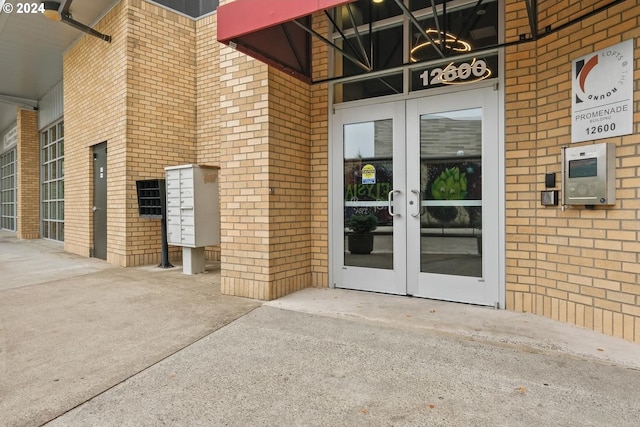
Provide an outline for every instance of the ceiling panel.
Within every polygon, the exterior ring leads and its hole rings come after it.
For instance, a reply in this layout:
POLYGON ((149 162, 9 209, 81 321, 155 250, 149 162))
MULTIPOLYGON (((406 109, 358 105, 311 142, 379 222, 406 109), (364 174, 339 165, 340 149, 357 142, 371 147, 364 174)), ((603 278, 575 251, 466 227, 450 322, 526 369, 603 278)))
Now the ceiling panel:
MULTIPOLYGON (((0 12, 0 94, 22 98, 38 100, 56 83, 62 79, 62 55, 65 49, 84 33, 61 22, 52 21, 39 14, 18 14, 15 7, 13 13, 0 12)), ((119 0, 73 0, 70 10, 74 20, 90 26, 119 0)), ((0 102, 0 133, 4 132, 16 119, 16 106, 0 102)), ((7 0, 6 3, 17 4, 18 0, 7 0)))

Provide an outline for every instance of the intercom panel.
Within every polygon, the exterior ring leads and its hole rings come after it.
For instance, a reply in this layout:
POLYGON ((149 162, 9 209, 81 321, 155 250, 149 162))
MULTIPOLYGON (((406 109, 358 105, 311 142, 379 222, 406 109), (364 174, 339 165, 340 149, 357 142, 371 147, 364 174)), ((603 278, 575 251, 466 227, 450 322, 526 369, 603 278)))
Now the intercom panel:
POLYGON ((600 143, 591 145, 585 145, 566 148, 564 158, 564 172, 563 205, 611 205, 616 203, 615 184, 615 143, 600 143))

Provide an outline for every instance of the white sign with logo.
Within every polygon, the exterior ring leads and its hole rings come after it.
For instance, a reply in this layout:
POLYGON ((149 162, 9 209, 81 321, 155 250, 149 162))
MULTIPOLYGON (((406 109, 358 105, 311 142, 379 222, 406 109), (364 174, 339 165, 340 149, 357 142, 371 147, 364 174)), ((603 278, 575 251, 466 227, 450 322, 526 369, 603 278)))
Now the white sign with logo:
POLYGON ((572 143, 630 134, 633 132, 633 56, 634 40, 628 40, 621 43, 574 60, 572 64, 572 143))
POLYGON ((9 149, 10 148, 11 148, 17 144, 17 126, 15 126, 4 135, 2 149, 0 151, 4 151, 9 149))

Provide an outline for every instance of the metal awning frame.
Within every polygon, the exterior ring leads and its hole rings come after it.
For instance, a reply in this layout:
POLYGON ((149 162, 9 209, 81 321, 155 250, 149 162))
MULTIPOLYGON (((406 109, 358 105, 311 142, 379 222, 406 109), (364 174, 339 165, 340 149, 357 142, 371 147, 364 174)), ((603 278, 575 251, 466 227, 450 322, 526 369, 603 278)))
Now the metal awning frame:
MULTIPOLYGON (((521 34, 518 40, 510 42, 501 43, 474 51, 476 53, 486 52, 505 47, 531 42, 580 22, 624 1, 626 0, 613 0, 609 3, 599 7, 577 18, 571 20, 554 28, 546 26, 542 32, 539 28, 538 15, 538 0, 523 0, 526 5, 530 34, 521 34)), ((344 33, 339 28, 329 11, 325 10, 325 14, 330 20, 335 29, 340 35, 342 41, 350 46, 353 51, 358 51, 362 58, 356 58, 334 43, 312 29, 297 23, 302 28, 317 39, 337 51, 344 57, 368 73, 373 73, 372 62, 373 51, 367 52, 362 41, 362 38, 354 22, 352 23, 359 49, 355 49, 344 33)), ((406 6, 402 0, 394 0, 401 9, 405 15, 422 35, 427 40, 431 43, 433 47, 442 58, 450 57, 451 48, 447 49, 443 39, 447 29, 440 27, 438 10, 435 4, 435 0, 431 0, 434 20, 440 37, 439 41, 434 40, 422 27, 416 17, 406 6)), ((447 6, 447 1, 443 1, 440 14, 446 26, 447 6)), ((344 79, 344 77, 336 77, 310 82, 313 84, 344 79)), ((485 0, 478 0, 470 13, 470 17, 475 13, 485 0)), ((456 35, 456 42, 467 27, 470 20, 467 19, 460 33, 456 35)), ((354 19, 350 4, 346 4, 350 19, 354 19)), ((369 22, 369 33, 372 33, 372 23, 369 22)))
MULTIPOLYGON (((339 33, 342 41, 346 44, 350 46, 353 51, 358 53, 359 58, 350 54, 332 41, 297 20, 291 21, 299 27, 326 45, 338 52, 345 58, 368 73, 373 72, 373 47, 372 42, 368 53, 364 45, 363 41, 355 21, 354 15, 350 3, 343 5, 347 10, 358 46, 355 48, 351 42, 337 24, 328 9, 323 12, 333 25, 335 31, 339 33)), ((403 13, 423 36, 443 59, 449 57, 451 53, 451 48, 447 49, 444 39, 446 31, 446 27, 442 30, 440 28, 438 11, 434 0, 431 0, 433 15, 441 39, 437 41, 427 33, 418 20, 402 0, 394 0, 403 13)), ((446 4, 445 0, 442 5, 442 13, 443 21, 446 25, 447 10, 446 4)), ((470 13, 474 14, 482 4, 484 0, 478 0, 470 13)), ((467 27, 470 20, 468 17, 462 29, 456 36, 456 41, 460 38, 461 34, 467 27)), ((373 34, 372 21, 370 18, 369 23, 368 33, 373 34)), ((528 3, 536 3, 538 0, 524 0, 528 3)), ((495 46, 483 50, 495 49, 495 46)), ((530 23, 536 20, 530 18, 530 23)), ((311 81, 312 84, 317 82, 311 81)), ((370 0, 370 8, 372 1, 370 0)))
POLYGON ((111 36, 103 34, 92 28, 73 19, 70 11, 70 7, 73 0, 63 0, 59 8, 60 17, 60 21, 65 23, 85 33, 101 39, 109 43, 111 42, 111 36))

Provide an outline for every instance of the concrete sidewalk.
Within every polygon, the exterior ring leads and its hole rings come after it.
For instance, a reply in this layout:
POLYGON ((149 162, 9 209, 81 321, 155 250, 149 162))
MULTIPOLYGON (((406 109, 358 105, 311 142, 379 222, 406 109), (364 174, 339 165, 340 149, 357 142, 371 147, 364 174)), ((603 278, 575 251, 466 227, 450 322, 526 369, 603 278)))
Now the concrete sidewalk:
POLYGON ((46 241, 17 241, 12 234, 0 231, 0 426, 40 425, 162 360, 259 306, 260 302, 220 295, 219 276, 216 264, 208 264, 208 273, 195 276, 183 276, 180 268, 160 269, 155 267, 123 268, 111 266, 100 260, 80 257, 63 252, 62 244, 46 241))
POLYGON ((308 289, 268 303, 220 295, 218 266, 209 263, 207 273, 188 277, 177 268, 166 270, 150 267, 124 269, 64 253, 59 243, 17 241, 11 233, 0 233, 0 425, 102 426, 193 425, 269 426, 278 425, 380 425, 637 425, 640 415, 640 346, 536 316, 449 303, 332 289, 308 289))

